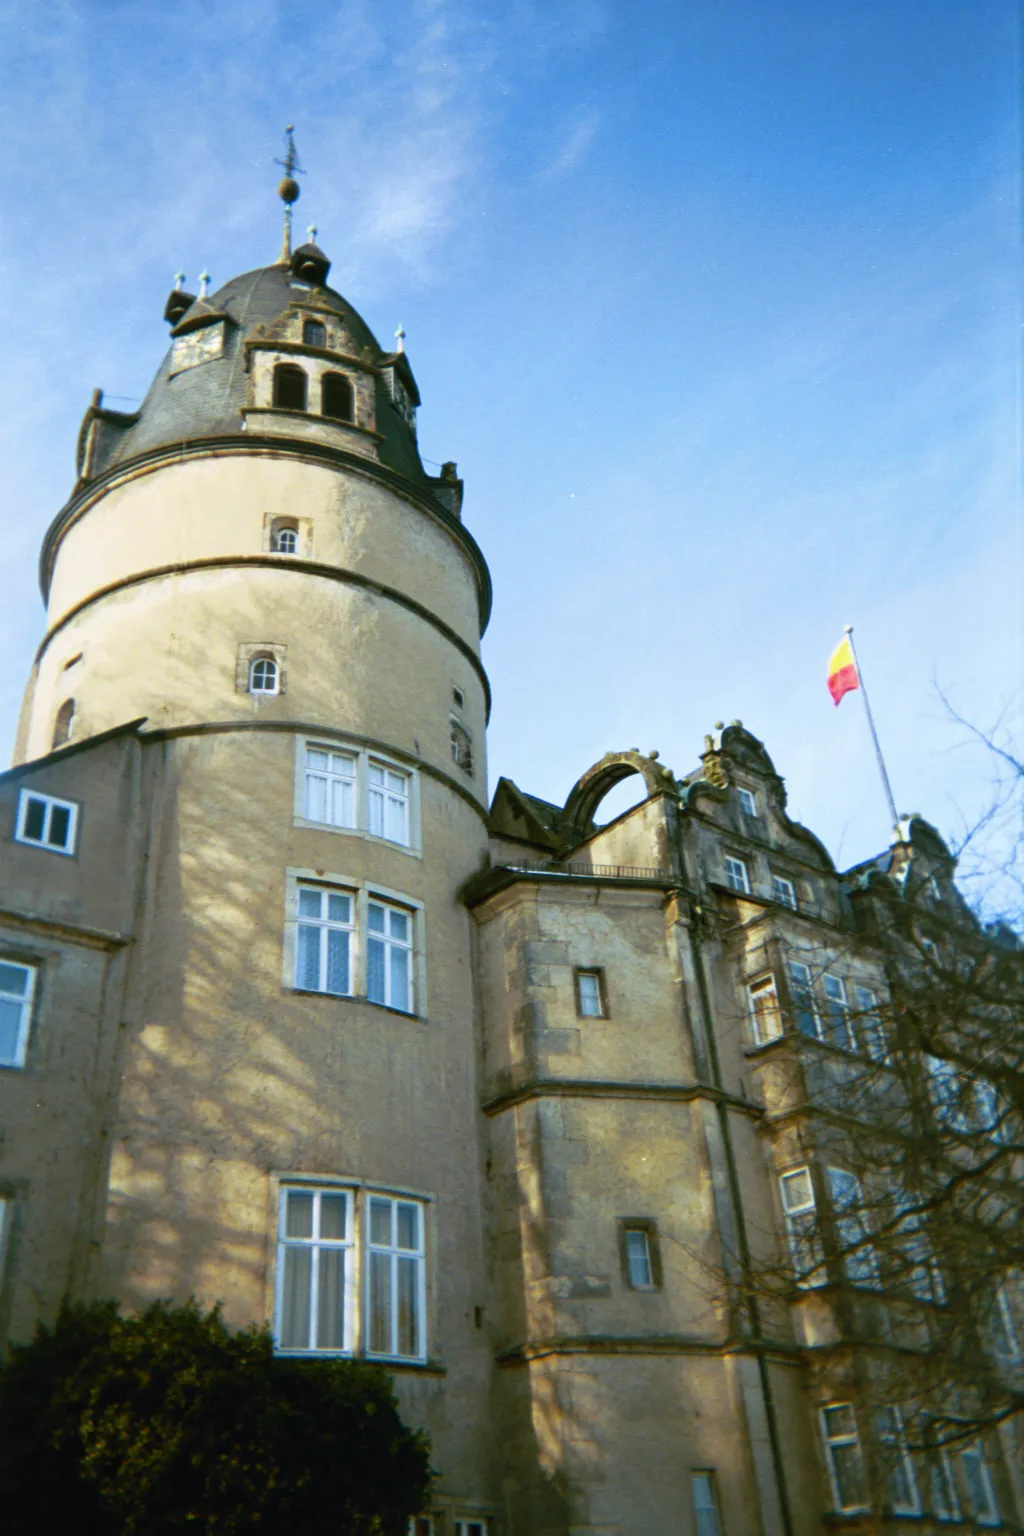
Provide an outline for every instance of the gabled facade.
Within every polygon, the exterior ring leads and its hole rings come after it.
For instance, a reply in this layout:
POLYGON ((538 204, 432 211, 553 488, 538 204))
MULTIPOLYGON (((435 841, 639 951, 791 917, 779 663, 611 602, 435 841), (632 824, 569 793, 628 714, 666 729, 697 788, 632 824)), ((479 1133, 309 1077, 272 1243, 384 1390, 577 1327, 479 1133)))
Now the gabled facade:
MULTIPOLYGON (((848 1061, 875 1050, 871 1005, 886 979, 855 914, 864 882, 891 880, 928 836, 908 826, 882 867, 840 875, 819 840, 787 817, 784 786, 761 743, 738 723, 706 738, 699 768, 679 778, 653 755, 614 753, 585 773, 562 808, 501 780, 488 810, 485 747, 489 694, 478 648, 491 597, 485 561, 461 520, 462 486, 453 463, 428 477, 415 446, 416 384, 404 352, 387 353, 328 281, 329 259, 311 244, 208 295, 170 295, 171 348, 138 414, 108 412, 97 394, 80 431, 77 484, 43 543, 47 628, 27 690, 14 767, 0 778, 0 1326, 14 1340, 53 1318, 63 1296, 221 1301, 228 1323, 267 1322, 283 1352, 367 1356, 393 1374, 406 1419, 429 1430, 438 1482, 415 1536, 791 1535, 864 1525, 842 1485, 859 1434, 826 1357, 836 1326, 824 1290, 763 1306, 742 1281, 752 1266, 781 1259, 824 1176, 806 1149, 813 1110, 841 1092, 848 1061), (643 801, 605 827, 596 819, 607 791, 634 774, 644 782, 643 801)), ((1013 1522, 1015 1491, 998 1441, 984 1463, 998 1519, 1013 1522)), ((961 1478, 964 1524, 993 1523, 961 1478)), ((914 1517, 934 1526, 923 1492, 914 1517)))

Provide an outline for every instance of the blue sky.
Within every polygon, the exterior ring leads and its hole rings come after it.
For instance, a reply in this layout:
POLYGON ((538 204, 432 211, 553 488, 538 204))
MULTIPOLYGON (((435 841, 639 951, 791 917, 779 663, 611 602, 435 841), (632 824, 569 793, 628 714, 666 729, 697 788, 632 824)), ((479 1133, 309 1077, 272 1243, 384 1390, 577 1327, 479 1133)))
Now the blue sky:
POLYGON ((8 755, 22 686, 44 623, 34 577, 38 540, 71 488, 76 427, 95 385, 123 409, 144 392, 168 342, 160 311, 175 270, 212 272, 214 284, 276 257, 280 223, 274 191, 282 125, 293 120, 305 174, 296 222, 316 222, 337 284, 384 340, 401 321, 422 393, 420 447, 431 460, 457 459, 467 486, 465 516, 491 564, 497 600, 484 651, 495 694, 489 766, 556 801, 605 750, 654 746, 679 773, 690 769, 713 722, 739 717, 765 741, 789 787, 791 808, 848 864, 883 845, 888 823, 858 698, 834 709, 823 686, 824 665, 846 622, 854 625, 900 809, 918 809, 951 835, 987 801, 991 767, 946 717, 937 685, 970 720, 1020 743, 1021 557, 1017 422, 1020 309, 1020 12, 1009 0, 346 0, 138 6, 117 0, 6 2, 0 9, 4 334, 4 556, 0 577, 0 756, 8 755))

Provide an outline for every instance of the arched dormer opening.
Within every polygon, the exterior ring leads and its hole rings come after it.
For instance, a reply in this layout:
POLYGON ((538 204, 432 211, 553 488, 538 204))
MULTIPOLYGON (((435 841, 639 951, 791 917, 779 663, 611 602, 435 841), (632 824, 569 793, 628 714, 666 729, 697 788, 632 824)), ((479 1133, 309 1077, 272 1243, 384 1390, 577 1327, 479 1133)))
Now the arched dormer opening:
POLYGON ((308 380, 305 370, 294 364, 279 364, 274 368, 273 381, 273 405, 275 409, 291 410, 305 412, 307 408, 308 380))
POLYGON ((354 392, 351 380, 345 375, 331 372, 323 374, 321 382, 321 414, 332 419, 350 422, 354 421, 354 392))
POLYGON ((271 525, 270 547, 272 552, 287 555, 295 555, 298 551, 298 523, 296 519, 290 518, 275 518, 271 525))
POLYGON ((75 711, 75 702, 73 698, 69 698, 62 703, 57 712, 55 719, 51 747, 55 749, 63 745, 70 739, 75 711))
POLYGON ((254 657, 250 663, 248 684, 250 693, 257 696, 269 696, 278 694, 280 690, 280 677, 278 663, 272 656, 262 654, 254 657))

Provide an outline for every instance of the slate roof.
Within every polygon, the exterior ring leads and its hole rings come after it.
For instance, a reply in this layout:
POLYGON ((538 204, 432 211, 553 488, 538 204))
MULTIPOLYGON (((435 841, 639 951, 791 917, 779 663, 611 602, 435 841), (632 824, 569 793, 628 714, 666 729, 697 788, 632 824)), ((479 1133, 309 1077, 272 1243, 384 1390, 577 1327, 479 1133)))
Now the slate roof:
MULTIPOLYGON (((136 417, 118 419, 115 413, 100 411, 90 468, 91 476, 166 445, 245 433, 242 411, 248 396, 248 376, 245 366, 245 344, 262 327, 268 327, 296 301, 339 315, 345 335, 345 350, 368 358, 375 366, 389 362, 364 320, 339 293, 327 286, 300 283, 286 265, 278 264, 239 275, 206 299, 197 299, 174 328, 176 334, 188 333, 202 306, 204 314, 226 313, 224 355, 172 374, 169 350, 136 417)), ((414 437, 393 404, 382 378, 377 379, 377 428, 383 438, 379 446, 382 463, 432 490, 420 460, 414 437)))

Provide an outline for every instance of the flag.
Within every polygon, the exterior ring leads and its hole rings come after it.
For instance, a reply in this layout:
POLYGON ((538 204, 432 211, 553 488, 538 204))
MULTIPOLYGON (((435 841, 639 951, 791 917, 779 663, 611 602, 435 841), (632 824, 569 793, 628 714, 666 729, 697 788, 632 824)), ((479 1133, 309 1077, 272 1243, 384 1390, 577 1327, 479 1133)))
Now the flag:
POLYGON ((846 693, 860 688, 860 681, 851 642, 847 634, 842 640, 832 654, 828 664, 827 685, 834 702, 837 706, 846 693))

